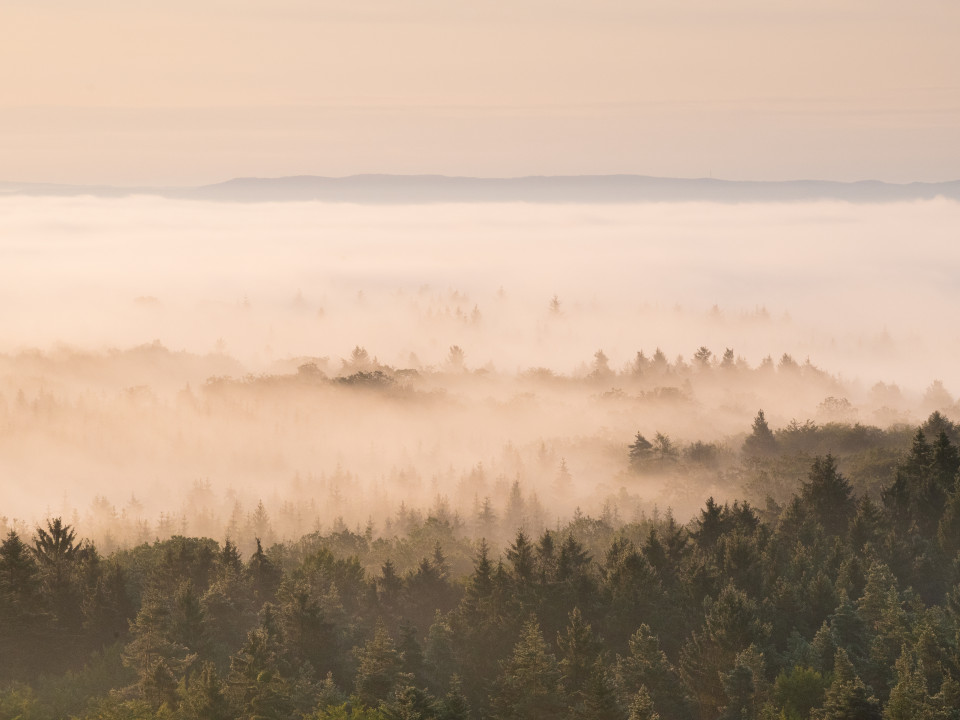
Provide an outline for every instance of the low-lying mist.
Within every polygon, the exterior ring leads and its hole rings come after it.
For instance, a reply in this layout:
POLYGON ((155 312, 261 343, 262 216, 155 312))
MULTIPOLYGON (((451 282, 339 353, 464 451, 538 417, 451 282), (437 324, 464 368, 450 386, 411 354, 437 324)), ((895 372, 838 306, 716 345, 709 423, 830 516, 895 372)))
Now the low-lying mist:
POLYGON ((465 205, 361 206, 320 204, 212 204, 156 199, 4 198, 0 203, 0 508, 5 524, 30 524, 47 515, 66 515, 102 544, 125 544, 177 533, 288 537, 339 524, 385 532, 412 512, 460 518, 468 530, 487 533, 493 516, 549 525, 576 512, 639 514, 669 507, 685 518, 709 494, 738 496, 746 479, 737 462, 741 444, 760 408, 774 429, 797 423, 860 423, 883 428, 921 422, 932 410, 960 418, 953 393, 960 389, 960 335, 951 322, 960 306, 960 249, 956 245, 960 204, 945 200, 874 205, 810 204, 465 205), (682 464, 631 469, 627 449, 637 433, 668 438, 682 464))

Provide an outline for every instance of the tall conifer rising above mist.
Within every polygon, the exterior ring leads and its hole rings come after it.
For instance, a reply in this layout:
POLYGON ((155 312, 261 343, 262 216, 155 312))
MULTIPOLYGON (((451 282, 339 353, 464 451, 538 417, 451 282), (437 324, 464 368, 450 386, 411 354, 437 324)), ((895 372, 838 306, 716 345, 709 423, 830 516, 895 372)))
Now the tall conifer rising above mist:
POLYGON ((758 412, 753 423, 751 434, 744 440, 743 451, 745 455, 753 457, 765 457, 773 455, 777 452, 777 441, 766 420, 763 410, 761 408, 758 412))

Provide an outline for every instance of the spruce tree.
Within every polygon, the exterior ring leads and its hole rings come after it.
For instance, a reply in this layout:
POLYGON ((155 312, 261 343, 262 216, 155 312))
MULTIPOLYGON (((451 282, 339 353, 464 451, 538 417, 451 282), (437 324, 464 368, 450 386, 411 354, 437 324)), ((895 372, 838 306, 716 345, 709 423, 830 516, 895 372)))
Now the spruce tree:
POLYGON ((629 445, 629 463, 632 470, 637 471, 642 469, 647 462, 652 457, 653 445, 638 431, 636 434, 634 442, 629 445))
POLYGON ((223 684, 213 663, 206 662, 184 690, 180 710, 184 720, 231 720, 235 716, 223 691, 223 684))
POLYGON ((374 707, 381 701, 390 697, 397 685, 402 667, 402 658, 383 622, 378 620, 373 636, 363 647, 354 649, 357 666, 355 681, 355 693, 360 702, 370 707, 374 707))
POLYGON ((751 433, 744 441, 743 452, 747 457, 769 457, 776 454, 778 449, 777 441, 766 420, 764 411, 760 409, 754 420, 751 433))
POLYGON ((868 691, 861 679, 857 676, 845 650, 841 649, 837 650, 834 662, 833 678, 826 692, 820 720, 881 720, 880 703, 868 691))
POLYGON ((628 720, 661 720, 661 716, 654 710, 654 704, 645 686, 641 686, 632 701, 630 706, 628 720))
POLYGON ((815 458, 808 475, 807 481, 802 485, 801 498, 813 517, 818 520, 829 535, 845 535, 850 522, 856 511, 856 504, 850 484, 837 468, 836 460, 831 454, 815 458))
POLYGON ((501 664, 501 675, 496 682, 491 700, 494 716, 498 720, 552 720, 563 716, 567 701, 561 686, 561 673, 555 656, 549 651, 536 620, 530 620, 524 626, 519 640, 516 644, 511 657, 501 664))

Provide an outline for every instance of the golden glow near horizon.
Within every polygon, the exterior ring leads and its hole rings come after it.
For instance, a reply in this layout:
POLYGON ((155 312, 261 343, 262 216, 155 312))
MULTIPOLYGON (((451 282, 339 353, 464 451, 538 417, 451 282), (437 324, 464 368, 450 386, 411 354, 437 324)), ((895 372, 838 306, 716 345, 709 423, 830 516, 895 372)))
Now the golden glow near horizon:
POLYGON ((104 0, 92 3, 9 0, 0 5, 0 180, 127 184, 188 184, 212 182, 239 175, 348 174, 361 172, 436 173, 490 176, 626 172, 655 175, 771 179, 813 177, 826 179, 941 180, 960 178, 960 42, 960 4, 947 0, 806 2, 667 2, 500 0, 483 4, 434 0, 347 2, 292 0, 153 4, 104 0))

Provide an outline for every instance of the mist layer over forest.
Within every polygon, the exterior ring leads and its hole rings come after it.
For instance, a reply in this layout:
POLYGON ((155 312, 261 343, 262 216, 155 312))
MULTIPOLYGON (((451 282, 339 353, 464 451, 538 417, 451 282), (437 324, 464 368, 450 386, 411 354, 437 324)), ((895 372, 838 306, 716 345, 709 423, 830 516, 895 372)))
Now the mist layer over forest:
MULTIPOLYGON (((685 520, 706 498, 777 495, 776 482, 760 483, 740 461, 741 447, 760 408, 774 430, 861 424, 888 434, 890 457, 844 469, 865 493, 877 490, 910 440, 898 427, 920 424, 934 410, 956 420, 960 335, 950 321, 960 307, 960 252, 954 241, 960 222, 960 204, 946 200, 868 205, 825 202, 780 204, 498 205, 357 206, 314 203, 235 205, 142 198, 9 198, 0 200, 0 507, 10 527, 29 527, 45 516, 64 515, 108 548, 175 534, 291 537, 339 523, 384 531, 403 512, 449 513, 481 533, 477 518, 498 516, 508 536, 522 515, 546 527, 577 511, 636 515, 671 508, 685 520), (675 462, 631 466, 627 449, 639 431, 646 439, 666 438, 675 462)), ((781 468, 779 483, 800 478, 799 465, 781 468)))

